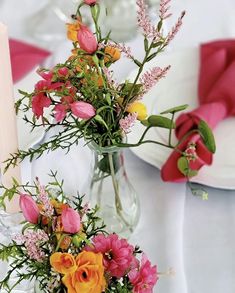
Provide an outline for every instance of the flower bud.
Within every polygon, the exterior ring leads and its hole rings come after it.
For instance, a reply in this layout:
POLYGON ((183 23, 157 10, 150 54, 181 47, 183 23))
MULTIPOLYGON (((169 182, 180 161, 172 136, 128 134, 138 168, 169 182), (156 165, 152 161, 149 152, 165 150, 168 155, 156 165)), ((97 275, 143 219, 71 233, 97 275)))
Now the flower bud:
POLYGON ((72 240, 73 244, 78 248, 81 247, 82 243, 83 243, 84 239, 86 237, 85 233, 82 238, 81 236, 77 234, 78 235, 74 235, 72 240))
POLYGON ((78 31, 77 37, 80 48, 90 54, 92 54, 97 50, 98 46, 98 45, 97 41, 95 37, 88 27, 81 25, 79 30, 78 31))
POLYGON ((59 68, 58 71, 59 76, 64 77, 68 77, 69 73, 69 71, 67 67, 61 67, 63 68, 59 68))
POLYGON ((38 220, 40 213, 39 209, 36 203, 30 195, 25 194, 21 194, 20 197, 20 202, 19 200, 20 207, 26 220, 31 223, 36 224, 38 223, 38 220))
POLYGON ((72 113, 77 117, 83 119, 89 119, 96 115, 96 112, 94 107, 90 104, 86 102, 80 101, 78 101, 73 103, 72 102, 71 107, 72 113))
POLYGON ((68 208, 64 208, 62 212, 61 217, 63 227, 63 231, 64 231, 68 233, 74 234, 78 232, 80 230, 81 226, 80 216, 78 212, 71 208, 67 207, 68 208))

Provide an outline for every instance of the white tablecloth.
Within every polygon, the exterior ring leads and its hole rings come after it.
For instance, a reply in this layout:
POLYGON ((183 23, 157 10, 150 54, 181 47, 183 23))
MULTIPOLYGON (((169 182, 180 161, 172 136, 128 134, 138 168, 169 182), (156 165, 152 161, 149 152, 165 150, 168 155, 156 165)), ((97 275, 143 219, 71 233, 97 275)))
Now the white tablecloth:
MULTIPOLYGON (((130 151, 126 151, 126 165, 130 179, 134 185, 140 196, 142 210, 139 225, 131 238, 132 242, 139 244, 153 262, 157 264, 159 271, 166 271, 170 266, 176 272, 175 276, 161 278, 154 292, 175 293, 235 293, 235 287, 235 191, 229 191, 207 188, 209 195, 209 200, 205 201, 193 196, 184 184, 163 183, 160 178, 160 171, 134 156, 130 151)), ((169 50, 174 50, 185 47, 196 46, 200 43, 211 39, 235 36, 235 0, 183 0, 179 1, 173 0, 172 10, 177 13, 184 9, 187 11, 183 28, 169 50)), ((67 156, 61 151, 56 151, 44 156, 30 164, 26 161, 22 165, 23 174, 25 180, 38 176, 45 182, 48 180, 48 173, 50 169, 58 171, 60 177, 65 179, 65 188, 67 192, 75 192, 84 182, 84 169, 89 163, 84 149, 73 148, 67 156)), ((9 27, 10 35, 25 40, 32 41, 25 33, 25 18, 47 1, 17 0, 7 0, 0 8, 0 21, 4 21, 9 27)), ((125 65, 122 69, 118 69, 119 78, 123 78, 132 70, 133 65, 125 61, 125 65)), ((57 61, 66 54, 67 44, 62 44, 60 49, 56 51, 54 61, 57 61)), ((130 43, 139 55, 141 53, 138 37, 130 43)), ((235 156, 233 151, 230 156, 235 156)))

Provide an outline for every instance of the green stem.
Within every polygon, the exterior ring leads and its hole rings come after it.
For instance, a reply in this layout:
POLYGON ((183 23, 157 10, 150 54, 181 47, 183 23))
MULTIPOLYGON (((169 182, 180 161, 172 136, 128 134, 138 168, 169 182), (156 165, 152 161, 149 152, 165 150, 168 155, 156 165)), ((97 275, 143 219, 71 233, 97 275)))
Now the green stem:
MULTIPOLYGON (((172 133, 172 128, 170 128, 169 135, 168 143, 171 147, 172 133)), ((174 120, 175 112, 172 114, 171 123, 172 126, 174 120)))
POLYGON ((198 133, 200 136, 199 131, 198 129, 194 129, 192 130, 191 130, 184 135, 178 142, 175 146, 176 149, 183 141, 184 141, 191 135, 194 133, 198 133))
POLYGON ((123 210, 119 194, 118 185, 118 184, 115 177, 115 173, 113 161, 113 154, 111 153, 108 154, 110 170, 115 194, 115 204, 117 213, 126 226, 129 227, 129 228, 132 233, 133 229, 130 226, 128 222, 125 219, 122 214, 122 210, 123 210))
POLYGON ((64 233, 60 238, 57 244, 55 251, 56 253, 58 251, 62 242, 66 236, 64 233))

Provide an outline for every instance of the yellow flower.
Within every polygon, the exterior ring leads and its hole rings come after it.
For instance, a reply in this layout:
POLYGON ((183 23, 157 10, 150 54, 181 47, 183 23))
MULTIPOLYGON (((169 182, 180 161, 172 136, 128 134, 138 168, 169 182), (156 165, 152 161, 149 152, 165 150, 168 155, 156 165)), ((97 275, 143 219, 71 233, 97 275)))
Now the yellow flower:
POLYGON ((147 109, 145 105, 143 103, 139 102, 135 102, 131 104, 130 104, 127 109, 127 112, 132 113, 137 113, 137 119, 141 121, 146 119, 147 117, 147 109))
POLYGON ((72 41, 75 42, 79 41, 78 40, 77 37, 78 31, 80 28, 80 23, 78 22, 74 22, 76 23, 68 23, 67 26, 67 38, 72 41))
POLYGON ((121 54, 120 50, 111 46, 107 46, 106 48, 105 46, 105 56, 104 61, 105 63, 109 62, 113 62, 112 63, 120 59, 121 55, 121 54))
POLYGON ((76 257, 77 269, 74 273, 68 274, 65 275, 62 280, 64 284, 67 288, 69 293, 101 293, 105 288, 106 282, 104 276, 103 257, 101 253, 98 253, 83 251, 76 257))
POLYGON ((67 253, 55 252, 57 253, 52 254, 50 258, 50 263, 51 265, 54 269, 56 271, 59 273, 64 274, 68 274, 72 273, 76 271, 77 267, 75 259, 71 254, 67 253))

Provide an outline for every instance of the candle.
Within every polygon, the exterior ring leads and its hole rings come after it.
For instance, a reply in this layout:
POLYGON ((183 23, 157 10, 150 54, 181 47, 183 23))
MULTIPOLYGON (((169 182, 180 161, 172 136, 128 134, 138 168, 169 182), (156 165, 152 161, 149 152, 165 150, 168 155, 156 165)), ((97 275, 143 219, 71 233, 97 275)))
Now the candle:
MULTIPOLYGON (((20 169, 18 166, 14 168, 10 167, 7 172, 3 174, 4 170, 6 164, 2 162, 9 158, 10 154, 16 152, 18 148, 17 130, 16 123, 16 116, 14 106, 13 89, 11 68, 8 35, 7 28, 4 24, 0 23, 0 158, 1 180, 2 184, 7 187, 11 187, 12 183, 12 177, 19 181, 20 181, 20 169)), ((19 199, 16 195, 12 201, 6 203, 7 212, 12 213, 19 211, 19 199)))

